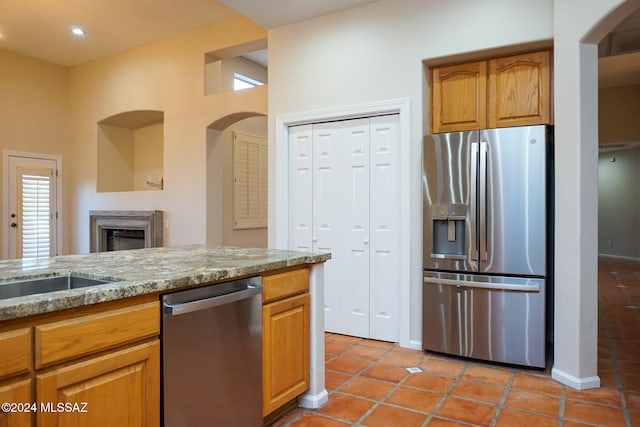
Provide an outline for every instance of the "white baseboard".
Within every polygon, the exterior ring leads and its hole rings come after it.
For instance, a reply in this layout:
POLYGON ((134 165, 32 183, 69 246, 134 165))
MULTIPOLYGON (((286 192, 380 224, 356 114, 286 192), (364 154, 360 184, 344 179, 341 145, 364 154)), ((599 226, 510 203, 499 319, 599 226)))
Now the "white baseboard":
POLYGON ((599 388, 600 386, 600 378, 596 376, 581 378, 576 377, 569 374, 556 368, 552 368, 551 374, 553 379, 576 390, 585 390, 599 388))
POLYGON ((423 350, 421 341, 411 340, 410 340, 407 347, 404 347, 410 349, 418 350, 422 351, 423 350))
POLYGON ((309 393, 304 394, 298 398, 298 402, 299 406, 309 409, 318 409, 324 406, 328 401, 328 393, 326 389, 319 393, 320 394, 313 395, 309 393))
POLYGON ((615 259, 631 261, 640 262, 640 258, 634 257, 623 256, 617 255, 613 255, 600 253, 599 252, 598 257, 615 259))

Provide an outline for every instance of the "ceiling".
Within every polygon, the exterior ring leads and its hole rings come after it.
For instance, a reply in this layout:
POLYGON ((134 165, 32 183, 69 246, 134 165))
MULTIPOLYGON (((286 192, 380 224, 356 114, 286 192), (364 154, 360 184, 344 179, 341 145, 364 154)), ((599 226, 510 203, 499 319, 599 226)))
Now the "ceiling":
POLYGON ((0 0, 0 48, 66 66, 72 66, 160 39, 173 36, 242 14, 267 28, 271 28, 315 16, 373 1, 369 0, 260 0, 256 1, 238 0, 225 0, 221 2, 210 0, 61 0, 52 1, 31 0, 0 0), (80 26, 87 32, 84 37, 73 36, 70 31, 73 26, 80 26))
MULTIPOLYGON (((72 66, 160 39, 169 37, 242 14, 268 29, 371 2, 376 0, 260 0, 134 0, 61 0, 53 1, 31 0, 1 0, 0 29, 0 48, 66 66, 72 66), (72 35, 69 30, 76 25, 86 29, 86 35, 81 38, 72 35)), ((640 84, 640 11, 620 24, 616 29, 600 43, 600 87, 606 87, 640 84)), ((266 52, 261 52, 262 56, 254 58, 256 62, 266 63, 266 52)))

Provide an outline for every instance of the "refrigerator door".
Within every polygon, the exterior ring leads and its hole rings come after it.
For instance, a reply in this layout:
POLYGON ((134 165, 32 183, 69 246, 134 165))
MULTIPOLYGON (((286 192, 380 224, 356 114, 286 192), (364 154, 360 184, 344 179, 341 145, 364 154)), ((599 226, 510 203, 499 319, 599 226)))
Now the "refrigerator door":
POLYGON ((475 225, 476 208, 473 202, 477 193, 476 174, 478 162, 478 131, 469 131, 425 136, 423 144, 423 172, 422 176, 423 200, 423 267, 427 269, 434 269, 458 271, 475 271, 477 267, 476 253, 477 241, 477 231, 475 225))
POLYGON ((546 276, 546 162, 548 141, 546 125, 508 128, 480 131, 479 185, 478 189, 479 243, 480 262, 478 272, 483 273, 546 276))
POLYGON ((545 279, 521 278, 445 273, 425 272, 423 288, 423 332, 422 347, 427 350, 492 361, 538 367, 545 367, 545 279))

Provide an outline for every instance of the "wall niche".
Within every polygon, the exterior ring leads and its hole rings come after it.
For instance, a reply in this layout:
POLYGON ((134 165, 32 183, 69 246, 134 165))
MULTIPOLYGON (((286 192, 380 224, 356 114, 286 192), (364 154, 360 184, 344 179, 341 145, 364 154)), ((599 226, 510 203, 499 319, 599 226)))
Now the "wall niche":
POLYGON ((268 67, 267 38, 255 41, 205 53, 204 58, 204 85, 205 95, 230 92, 262 85, 268 83, 268 67))
POLYGON ((97 192, 148 191, 163 190, 163 153, 164 131, 164 115, 163 111, 145 110, 123 112, 109 117, 97 123, 97 192))

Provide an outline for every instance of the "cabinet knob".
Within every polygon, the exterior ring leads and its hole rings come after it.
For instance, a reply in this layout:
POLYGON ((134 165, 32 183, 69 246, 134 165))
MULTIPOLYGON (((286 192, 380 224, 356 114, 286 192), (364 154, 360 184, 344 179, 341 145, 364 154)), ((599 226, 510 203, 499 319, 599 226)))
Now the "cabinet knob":
POLYGON ((13 222, 10 224, 12 228, 16 228, 17 227, 17 223, 13 222))

